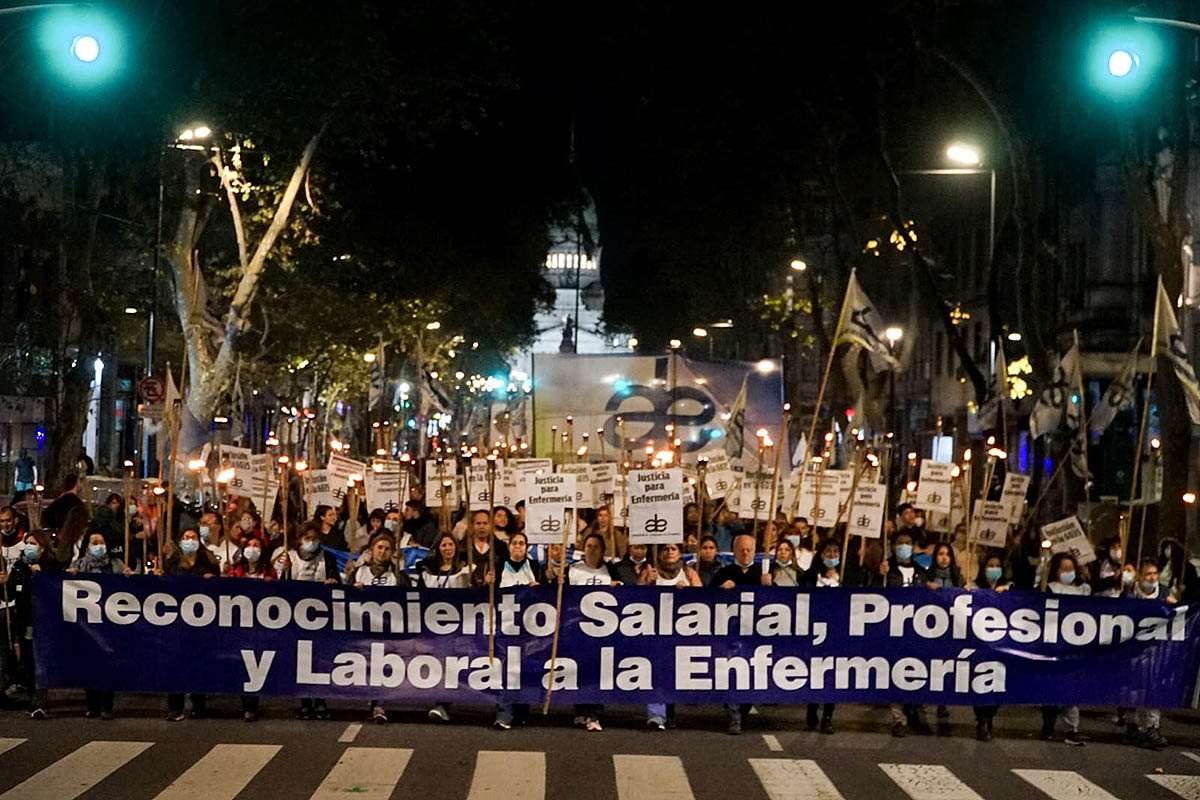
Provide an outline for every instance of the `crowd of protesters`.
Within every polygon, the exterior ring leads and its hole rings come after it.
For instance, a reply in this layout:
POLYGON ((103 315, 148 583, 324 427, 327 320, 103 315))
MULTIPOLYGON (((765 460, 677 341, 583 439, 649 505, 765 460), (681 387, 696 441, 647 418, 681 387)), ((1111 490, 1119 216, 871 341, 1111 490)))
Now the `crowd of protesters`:
MULTIPOLYGON (((1017 590, 1158 600, 1171 604, 1194 602, 1200 590, 1197 572, 1178 539, 1162 539, 1155 555, 1133 563, 1116 537, 1100 543, 1095 561, 1084 566, 1066 552, 1048 556, 1036 534, 1012 540, 1006 549, 970 548, 964 524, 948 535, 926 530, 923 513, 909 504, 901 504, 878 540, 853 537, 844 553, 842 536, 823 536, 802 517, 754 521, 741 519, 719 503, 715 516, 693 503, 684 507, 685 541, 652 547, 630 543, 605 508, 578 513, 576 535, 567 550, 551 544, 536 558, 524 532, 524 505, 463 513, 445 531, 415 489, 402 511, 317 505, 308 519, 290 515, 285 529, 278 504, 266 524, 250 498, 232 496, 222 507, 190 508, 176 501, 169 532, 161 502, 139 506, 114 493, 92 510, 79 493, 78 478, 70 477, 55 500, 41 510, 41 528, 30 530, 27 497, 0 509, 0 587, 6 647, 0 648, 0 679, 8 707, 24 706, 35 720, 48 716, 48 694, 35 680, 30 582, 34 572, 58 570, 87 573, 186 575, 223 579, 295 580, 358 586, 519 589, 560 580, 571 586, 665 586, 722 590, 763 585, 820 589, 859 586, 994 591, 1017 590), (125 553, 127 519, 131 546, 125 553)), ((1165 747, 1157 709, 1121 709, 1114 716, 1128 743, 1153 748, 1165 747)), ((1044 706, 1041 738, 1053 739, 1061 722, 1065 744, 1081 746, 1079 707, 1044 706)), ((890 704, 890 731, 896 737, 932 732, 921 704, 890 704)), ((180 721, 207 713, 206 696, 180 693, 167 695, 167 721, 180 721)), ((808 704, 805 729, 834 734, 834 703, 808 704)), ((502 702, 495 708, 494 727, 504 731, 529 719, 529 706, 502 702)), ((86 689, 86 716, 112 719, 113 691, 86 689)), ((653 703, 646 708, 646 727, 661 731, 674 723, 674 706, 653 703)), ((998 706, 976 706, 976 738, 991 741, 998 706)), ((601 731, 601 705, 577 704, 574 723, 590 731, 601 731)), ((331 715, 324 699, 303 698, 297 711, 300 719, 327 719, 331 715)), ((741 734, 751 706, 725 705, 727 732, 741 734)), ((450 721, 453 698, 445 697, 427 710, 430 721, 450 721)), ((250 723, 259 717, 258 697, 241 697, 243 718, 250 723)), ((369 718, 380 724, 389 720, 382 702, 372 701, 369 718)), ((950 715, 946 707, 937 708, 939 719, 950 715)), ((298 495, 289 507, 302 508, 298 495)))

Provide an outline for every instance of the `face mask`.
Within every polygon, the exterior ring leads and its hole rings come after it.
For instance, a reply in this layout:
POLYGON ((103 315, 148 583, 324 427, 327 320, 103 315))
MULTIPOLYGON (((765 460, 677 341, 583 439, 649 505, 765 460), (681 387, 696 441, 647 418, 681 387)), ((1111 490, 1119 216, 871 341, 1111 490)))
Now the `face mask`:
POLYGON ((985 576, 990 581, 997 581, 1002 577, 1003 571, 1001 567, 989 567, 985 569, 985 576))
POLYGON ((128 513, 130 517, 134 516, 138 513, 138 509, 136 505, 130 505, 128 508, 128 513))
POLYGON ((241 529, 246 532, 253 530, 254 526, 253 520, 242 520, 238 523, 241 529))
POLYGON ((1076 575, 1075 571, 1060 572, 1059 582, 1065 585, 1071 585, 1075 582, 1076 575))
POLYGON ((792 563, 790 559, 786 561, 777 559, 776 562, 779 566, 786 567, 791 566, 792 563))
POLYGON ((243 551, 247 560, 253 563, 258 561, 261 556, 261 549, 252 547, 251 548, 247 548, 243 551))
POLYGON ((924 527, 926 523, 925 517, 917 517, 914 522, 915 527, 924 527))
POLYGON ((211 530, 209 526, 200 526, 198 530, 200 538, 204 543, 208 543, 211 538, 211 530))
POLYGON ((193 555, 199 550, 199 541, 191 539, 181 541, 180 548, 183 553, 187 555, 193 555))
POLYGON ((899 544, 894 547, 896 558, 902 562, 906 562, 911 558, 913 550, 912 545, 904 544, 899 544))
POLYGON ((1143 591, 1148 594, 1154 593, 1158 586, 1157 580, 1154 582, 1142 581, 1141 584, 1143 591))
POLYGON ((390 532, 395 532, 397 527, 397 521, 393 519, 386 519, 384 522, 384 527, 390 532))
POLYGON ((89 547, 89 552, 92 557, 97 558, 103 558, 107 550, 105 545, 100 544, 98 545, 93 545, 89 547))
POLYGON ((1133 573, 1127 572, 1122 572, 1122 584, 1126 586, 1132 585, 1134 581, 1134 577, 1133 573))
POLYGON ((22 556, 25 562, 30 563, 36 562, 40 555, 40 547, 36 544, 27 544, 23 547, 22 556))
POLYGON ((932 563, 932 556, 928 554, 919 554, 914 557, 915 563, 923 568, 928 569, 932 563))
POLYGON ((310 540, 302 542, 301 547, 302 552, 306 554, 311 554, 316 552, 320 546, 318 542, 310 540))
POLYGON ((786 537, 788 541, 792 544, 794 548, 800 548, 800 536, 796 535, 790 535, 786 537))
POLYGON ((1167 559, 1171 558, 1172 554, 1172 547, 1168 545, 1168 546, 1164 547, 1162 553, 1163 553, 1163 557, 1167 559))
POLYGON ((1123 551, 1119 548, 1114 548, 1109 551, 1109 556, 1111 561, 1118 564, 1122 562, 1123 551))
POLYGON ((833 569, 838 567, 840 563, 840 558, 823 558, 822 562, 827 569, 833 569))

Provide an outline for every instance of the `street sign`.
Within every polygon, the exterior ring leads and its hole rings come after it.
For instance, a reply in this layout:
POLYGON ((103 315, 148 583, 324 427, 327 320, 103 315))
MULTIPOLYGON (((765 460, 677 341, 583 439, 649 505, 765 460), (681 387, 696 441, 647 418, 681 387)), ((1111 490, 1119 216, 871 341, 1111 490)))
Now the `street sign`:
POLYGON ((154 403, 162 399, 165 394, 165 385, 162 379, 154 376, 148 376, 143 378, 139 385, 139 393, 143 400, 149 403, 154 403))
POLYGON ((138 404, 138 413, 141 418, 151 421, 162 421, 164 408, 161 404, 138 404))

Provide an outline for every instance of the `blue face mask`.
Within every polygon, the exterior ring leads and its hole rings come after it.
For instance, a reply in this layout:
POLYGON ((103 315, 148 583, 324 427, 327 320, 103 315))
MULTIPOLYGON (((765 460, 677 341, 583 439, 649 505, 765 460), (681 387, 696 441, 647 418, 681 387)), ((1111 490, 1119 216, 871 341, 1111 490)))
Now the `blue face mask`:
POLYGON ((181 541, 180 546, 182 552, 187 555, 193 555, 198 551, 200 543, 197 540, 190 539, 181 541))
POLYGON ((22 557, 26 563, 33 563, 37 561, 40 555, 40 547, 36 544, 29 543, 25 545, 22 551, 22 557))
POLYGON ((106 553, 106 546, 102 544, 94 545, 89 547, 89 552, 92 557, 97 558, 102 558, 106 553))
POLYGON ((790 535, 785 538, 792 544, 794 549, 798 549, 800 545, 800 537, 797 535, 790 535))
POLYGON ((822 557, 822 562, 827 569, 833 569, 838 567, 840 563, 840 558, 826 558, 822 557))
POLYGON ((986 567, 985 572, 986 578, 990 581, 998 581, 1002 577, 1003 571, 1001 567, 986 567))
POLYGON ((929 554, 917 554, 913 559, 915 563, 923 568, 928 569, 932 563, 932 556, 929 554))
POLYGON ((1065 585, 1073 585, 1076 577, 1075 571, 1068 571, 1060 573, 1059 582, 1065 585))
POLYGON ((211 540, 211 530, 209 526, 201 525, 198 530, 199 535, 202 542, 207 543, 211 540))
POLYGON ((906 544, 897 544, 894 549, 897 559, 902 562, 906 562, 911 558, 913 550, 912 545, 906 544))

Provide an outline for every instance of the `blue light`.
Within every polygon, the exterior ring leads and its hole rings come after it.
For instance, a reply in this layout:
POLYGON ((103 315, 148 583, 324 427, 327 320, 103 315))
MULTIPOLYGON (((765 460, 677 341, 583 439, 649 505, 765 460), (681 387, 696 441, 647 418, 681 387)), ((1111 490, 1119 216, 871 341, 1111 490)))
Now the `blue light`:
POLYGON ((629 396, 633 385, 632 382, 627 379, 622 378, 614 381, 613 385, 616 393, 622 396, 629 396))
POLYGON ((46 436, 46 431, 44 427, 38 426, 36 429, 35 434, 39 451, 43 449, 46 436))
POLYGON ((1044 458, 1042 463, 1043 471, 1047 474, 1052 474, 1053 468, 1052 459, 1048 457, 1044 458))
POLYGON ((723 435, 723 431, 720 429, 712 429, 706 432, 710 439, 714 439, 719 438, 723 435))
POLYGON ((1021 473, 1028 474, 1029 446, 1028 437, 1022 433, 1018 450, 1018 468, 1021 473))

